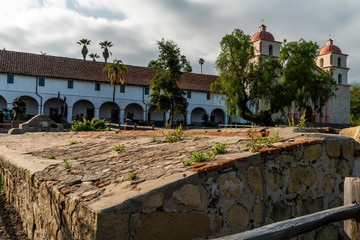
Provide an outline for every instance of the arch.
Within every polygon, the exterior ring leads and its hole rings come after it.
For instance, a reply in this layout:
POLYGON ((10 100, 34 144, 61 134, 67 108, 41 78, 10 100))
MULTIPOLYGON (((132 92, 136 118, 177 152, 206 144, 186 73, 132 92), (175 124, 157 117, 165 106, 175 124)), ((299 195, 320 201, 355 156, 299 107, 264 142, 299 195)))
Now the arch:
POLYGON ((56 122, 60 123, 62 120, 66 121, 67 115, 67 106, 66 102, 62 99, 54 98, 50 98, 44 103, 44 107, 43 114, 48 116, 56 122))
POLYGON ((136 103, 132 103, 128 105, 127 105, 125 109, 125 113, 124 118, 127 119, 131 119, 135 122, 138 122, 143 121, 144 113, 143 115, 144 110, 143 110, 142 106, 136 103))
POLYGON ((213 110, 210 115, 210 121, 214 121, 220 123, 224 123, 225 121, 225 114, 223 110, 219 108, 217 108, 213 110))
POLYGON ((324 59, 322 57, 320 60, 320 67, 323 68, 324 66, 324 59))
POLYGON ((190 117, 191 124, 201 124, 204 120, 203 121, 204 115, 208 114, 207 113, 206 110, 202 109, 204 108, 198 107, 196 108, 194 108, 191 112, 191 119, 190 117))
POLYGON ((340 68, 342 63, 341 62, 341 57, 338 57, 338 65, 340 68))
MULTIPOLYGON (((28 96, 20 96, 23 101, 24 101, 26 106, 26 110, 25 115, 26 113, 26 119, 29 119, 38 114, 39 106, 37 100, 32 97, 28 96)), ((14 100, 15 102, 15 99, 14 100)))
POLYGON ((78 119, 82 117, 84 117, 88 120, 91 120, 94 116, 94 108, 95 110, 93 103, 87 100, 80 100, 76 102, 75 102, 72 109, 72 114, 73 118, 78 119))
POLYGON ((8 109, 7 108, 7 102, 5 98, 0 95, 0 110, 8 109))
POLYGON ((270 44, 269 47, 269 55, 272 56, 273 54, 273 45, 270 44))
POLYGON ((115 103, 113 112, 113 102, 106 102, 102 104, 99 109, 99 118, 108 120, 109 122, 110 120, 116 123, 119 123, 120 117, 119 119, 120 107, 115 103))
POLYGON ((342 84, 342 74, 338 74, 338 84, 342 84))
POLYGON ((159 122, 164 120, 164 112, 157 112, 155 111, 156 107, 155 106, 151 106, 148 111, 148 121, 152 123, 153 122, 159 122))
POLYGON ((305 118, 307 122, 312 122, 314 121, 314 117, 313 110, 311 106, 308 106, 304 109, 306 109, 305 118))

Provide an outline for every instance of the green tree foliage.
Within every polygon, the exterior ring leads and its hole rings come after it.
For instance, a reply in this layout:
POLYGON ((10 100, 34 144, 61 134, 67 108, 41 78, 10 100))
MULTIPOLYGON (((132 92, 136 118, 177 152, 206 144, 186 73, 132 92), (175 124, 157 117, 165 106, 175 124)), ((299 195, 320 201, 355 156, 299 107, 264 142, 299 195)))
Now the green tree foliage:
POLYGON ((107 63, 107 59, 108 59, 111 54, 112 56, 112 54, 108 49, 113 46, 112 42, 108 41, 103 41, 105 42, 100 42, 99 44, 102 50, 103 49, 104 49, 103 53, 102 53, 105 60, 105 63, 107 63))
POLYGON ((273 57, 260 58, 256 58, 253 45, 250 41, 250 36, 245 34, 240 29, 235 29, 232 33, 225 36, 220 43, 221 51, 219 56, 216 61, 216 67, 220 74, 218 80, 212 84, 211 88, 213 92, 226 95, 225 102, 227 109, 231 116, 241 117, 247 120, 260 124, 268 125, 272 123, 271 115, 277 112, 282 111, 294 102, 299 109, 309 104, 313 105, 316 111, 320 112, 327 100, 335 95, 336 87, 336 82, 331 76, 331 72, 325 72, 319 73, 315 71, 316 65, 314 60, 316 56, 318 45, 312 42, 307 42, 302 39, 297 42, 284 42, 281 47, 281 51, 279 60, 273 57), (259 112, 255 112, 255 107, 260 101, 270 107, 259 112))
POLYGON ((103 72, 107 72, 108 73, 108 77, 112 85, 114 86, 113 91, 113 101, 112 116, 112 120, 114 123, 115 115, 114 117, 115 101, 115 95, 116 85, 119 84, 124 84, 124 80, 126 75, 128 71, 127 66, 123 64, 121 60, 116 60, 116 59, 112 62, 114 63, 109 63, 103 68, 103 72))
POLYGON ((159 48, 159 56, 157 60, 152 60, 147 66, 158 69, 156 74, 150 83, 151 91, 149 105, 156 107, 156 111, 161 112, 166 112, 170 111, 170 127, 171 127, 174 117, 178 115, 186 115, 188 103, 185 97, 185 90, 181 89, 177 85, 184 70, 189 70, 190 63, 187 61, 185 56, 181 55, 179 47, 172 41, 162 39, 162 41, 158 41, 157 44, 159 48))
POLYGON ((360 85, 355 85, 351 87, 350 92, 350 119, 352 124, 360 125, 360 85))

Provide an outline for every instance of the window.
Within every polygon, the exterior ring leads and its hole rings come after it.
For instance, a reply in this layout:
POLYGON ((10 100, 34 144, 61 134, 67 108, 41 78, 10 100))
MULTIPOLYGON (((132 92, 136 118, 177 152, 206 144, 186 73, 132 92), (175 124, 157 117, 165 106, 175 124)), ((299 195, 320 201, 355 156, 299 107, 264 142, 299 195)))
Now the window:
POLYGON ((14 75, 7 75, 7 83, 9 84, 13 84, 14 82, 14 75))
POLYGON ((45 78, 40 77, 39 80, 39 86, 45 86, 45 78))
POLYGON ((187 98, 191 98, 191 91, 187 91, 187 98))
POLYGON ((338 57, 338 66, 341 67, 341 57, 338 57))
POLYGON ((322 57, 320 60, 320 67, 323 68, 324 64, 324 59, 322 57))
POLYGON ((273 46, 271 45, 269 45, 269 55, 272 56, 273 54, 273 46))
POLYGON ((210 92, 207 92, 207 100, 210 100, 210 92))
POLYGON ((68 80, 68 87, 69 89, 73 89, 73 80, 68 80))
POLYGON ((342 75, 340 73, 338 76, 338 83, 341 84, 342 84, 342 75))
POLYGON ((144 89, 144 93, 145 95, 149 95, 149 87, 145 87, 144 89))
POLYGON ((125 85, 120 85, 120 93, 125 93, 125 85))
POLYGON ((100 83, 95 83, 95 91, 100 91, 100 83))

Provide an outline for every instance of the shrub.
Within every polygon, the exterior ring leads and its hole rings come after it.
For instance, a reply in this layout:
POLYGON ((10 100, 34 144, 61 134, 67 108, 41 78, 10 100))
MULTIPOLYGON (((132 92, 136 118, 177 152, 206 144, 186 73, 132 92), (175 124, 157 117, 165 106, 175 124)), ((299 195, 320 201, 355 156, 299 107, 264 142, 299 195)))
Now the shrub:
POLYGON ((151 141, 152 142, 156 142, 157 140, 155 135, 153 135, 151 141))
POLYGON ((135 172, 134 171, 130 173, 132 174, 129 175, 129 179, 130 181, 136 179, 136 177, 137 177, 135 172))
POLYGON ((182 130, 182 126, 180 123, 180 126, 175 129, 177 130, 167 133, 169 134, 164 134, 163 132, 163 134, 165 137, 165 141, 169 143, 172 143, 177 142, 182 140, 188 135, 183 134, 182 130))
POLYGON ((74 140, 76 141, 70 141, 71 146, 72 145, 78 143, 78 141, 74 140))
POLYGON ((213 153, 209 152, 204 153, 202 152, 194 151, 196 152, 193 152, 190 158, 190 161, 192 162, 196 161, 194 162, 201 162, 211 159, 214 155, 213 153))
POLYGON ((250 148, 251 151, 255 152, 264 147, 274 147, 273 143, 280 141, 280 138, 278 133, 276 134, 272 137, 265 137, 259 136, 255 137, 255 135, 253 131, 253 126, 252 126, 249 133, 250 141, 245 143, 246 146, 250 148))
POLYGON ((104 131, 108 130, 108 127, 106 125, 104 120, 98 118, 94 118, 90 121, 83 118, 82 121, 73 120, 73 125, 71 129, 71 131, 104 131))
POLYGON ((125 147, 125 145, 123 144, 121 145, 117 145, 119 146, 114 145, 113 148, 115 151, 123 151, 125 147))
POLYGON ((71 163, 67 160, 64 161, 65 169, 70 169, 72 166, 72 164, 69 164, 71 163))
POLYGON ((225 143, 219 143, 215 145, 214 148, 213 153, 216 155, 226 153, 228 148, 230 147, 225 143))
POLYGON ((55 159, 55 157, 52 153, 51 155, 46 158, 50 159, 55 159))

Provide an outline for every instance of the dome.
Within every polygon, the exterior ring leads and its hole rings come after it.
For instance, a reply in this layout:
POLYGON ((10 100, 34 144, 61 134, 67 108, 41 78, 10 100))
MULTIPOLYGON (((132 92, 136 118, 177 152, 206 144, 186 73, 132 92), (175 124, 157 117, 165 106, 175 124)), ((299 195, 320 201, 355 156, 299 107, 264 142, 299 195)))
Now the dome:
POLYGON ((266 31, 266 26, 262 24, 259 28, 259 32, 256 33, 252 36, 251 41, 252 42, 254 42, 258 40, 262 40, 275 41, 275 40, 272 34, 266 31))
POLYGON ((328 39, 325 46, 322 48, 320 50, 318 55, 322 55, 330 53, 342 54, 341 50, 340 49, 340 48, 335 45, 333 45, 333 41, 332 39, 328 39))

